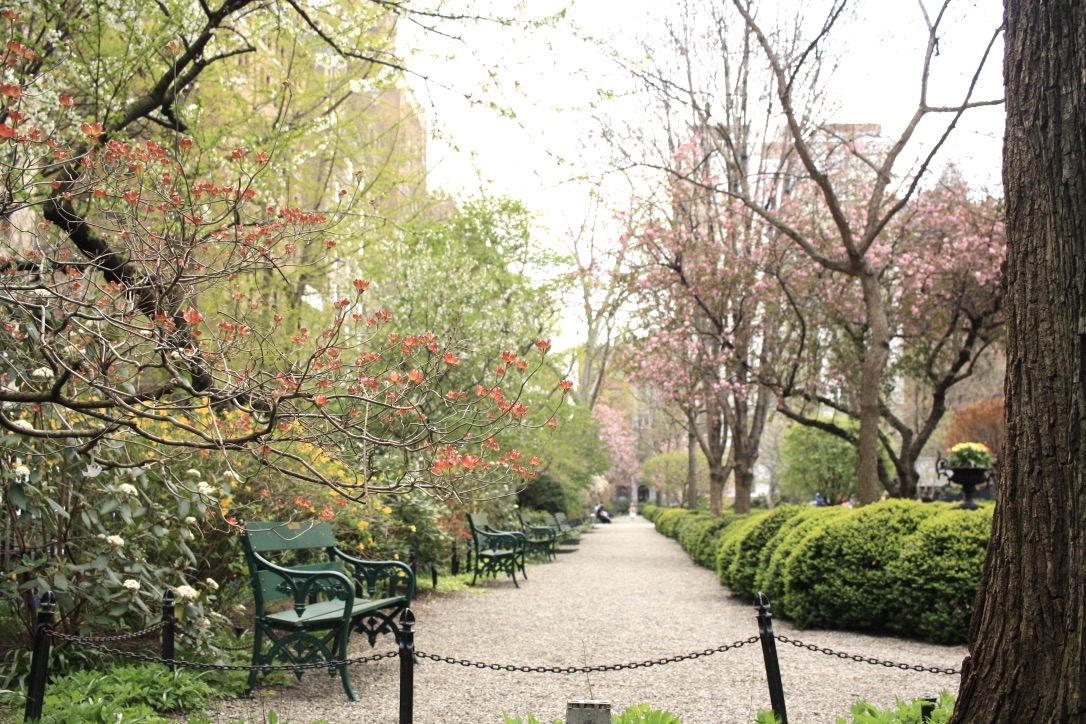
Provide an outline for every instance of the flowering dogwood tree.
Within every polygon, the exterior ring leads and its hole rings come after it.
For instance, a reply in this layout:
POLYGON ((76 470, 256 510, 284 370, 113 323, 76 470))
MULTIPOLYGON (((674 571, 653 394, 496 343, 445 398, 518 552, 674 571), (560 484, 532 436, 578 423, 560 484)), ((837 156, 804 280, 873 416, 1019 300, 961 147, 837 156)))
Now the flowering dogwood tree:
MULTIPOLYGON (((84 456, 94 467, 159 465, 163 479, 184 486, 176 471, 186 457, 227 451, 244 454, 271 472, 336 488, 343 496, 360 497, 375 489, 420 486, 453 492, 456 479, 482 478, 498 465, 524 477, 533 473, 500 447, 495 435, 506 427, 523 423, 530 409, 518 396, 550 344, 542 339, 531 345, 532 363, 510 365, 508 377, 462 388, 441 390, 434 384, 443 370, 458 364, 465 343, 424 329, 390 333, 391 312, 366 305, 367 279, 355 278, 314 327, 283 328, 285 318, 261 291, 261 280, 285 274, 335 249, 342 240, 340 224, 361 201, 362 173, 357 173, 324 211, 308 211, 261 198, 256 189, 272 152, 237 147, 219 168, 200 173, 204 157, 173 112, 174 101, 208 65, 245 50, 228 48, 214 56, 216 30, 247 5, 239 2, 200 18, 197 29, 173 28, 182 38, 154 50, 160 80, 117 107, 102 107, 100 97, 69 85, 61 24, 43 27, 39 19, 6 10, 6 81, 0 91, 0 135, 5 143, 0 307, 4 376, 0 396, 0 427, 21 439, 53 442, 84 456), (344 474, 334 479, 296 452, 300 443, 311 444, 342 461, 344 474), (403 460, 395 477, 378 485, 371 464, 376 450, 398 449, 403 460), (171 129, 162 138, 123 137, 146 128, 150 120, 171 129), (239 410, 241 418, 228 427, 218 413, 239 410)), ((122 42, 115 27, 107 37, 122 42)))

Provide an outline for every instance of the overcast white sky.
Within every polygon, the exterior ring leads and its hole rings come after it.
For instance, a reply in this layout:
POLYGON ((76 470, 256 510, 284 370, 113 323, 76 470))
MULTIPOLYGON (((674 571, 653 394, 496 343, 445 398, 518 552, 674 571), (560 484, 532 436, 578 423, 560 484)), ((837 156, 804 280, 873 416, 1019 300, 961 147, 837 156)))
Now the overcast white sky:
MULTIPOLYGON (((482 181, 499 190, 521 198, 550 217, 560 213, 567 193, 558 191, 569 178, 594 167, 600 160, 582 146, 595 121, 588 104, 598 100, 597 89, 620 90, 632 88, 631 81, 606 55, 607 50, 576 38, 573 26, 618 48, 626 57, 637 57, 640 41, 674 2, 637 0, 574 0, 557 29, 520 33, 489 25, 466 29, 463 43, 439 45, 433 37, 421 41, 434 53, 457 53, 452 61, 425 52, 410 60, 411 66, 479 99, 492 99, 517 111, 515 120, 503 118, 487 107, 472 107, 458 95, 433 86, 416 89, 432 128, 448 140, 434 140, 429 151, 434 187, 472 191, 482 181), (500 66, 499 84, 486 77, 486 67, 500 66)), ((922 18, 917 2, 908 0, 861 0, 855 4, 859 18, 849 26, 841 64, 829 88, 839 105, 832 122, 879 122, 888 136, 903 128, 916 103, 923 36, 922 18)), ((958 0, 933 70, 932 102, 954 103, 959 96, 991 32, 1001 21, 1002 6, 998 0, 958 0)), ((992 185, 998 185, 1003 116, 1001 109, 977 109, 965 115, 944 155, 965 168, 970 176, 992 185)), ((989 98, 1001 96, 1001 42, 989 62, 977 97, 989 98)), ((553 0, 528 0, 528 11, 540 17, 565 5, 553 0)), ((824 3, 814 0, 806 14, 813 18, 824 3)), ((621 106, 636 114, 637 100, 624 99, 621 106)), ((794 0, 778 0, 786 13, 794 0)), ((416 42, 420 37, 407 32, 404 42, 416 42)), ((926 123, 932 133, 940 124, 935 119, 926 123)))
MULTIPOLYGON (((523 33, 485 24, 464 29, 462 42, 444 42, 400 26, 402 48, 419 43, 427 49, 409 60, 410 66, 480 100, 493 100, 516 111, 516 119, 503 118, 485 105, 473 107, 458 93, 416 83, 416 92, 438 137, 430 142, 431 188, 444 188, 456 195, 475 193, 482 184, 488 191, 518 197, 537 212, 555 239, 584 218, 590 184, 570 180, 600 170, 602 157, 587 140, 598 127, 596 116, 603 111, 635 126, 646 101, 636 94, 592 108, 602 90, 625 92, 637 86, 608 56, 613 47, 626 58, 643 57, 641 40, 661 27, 661 13, 674 13, 677 0, 572 0, 525 0, 526 11, 539 17, 568 6, 566 17, 556 28, 523 33), (498 82, 488 76, 487 68, 499 67, 498 82), (602 42, 581 40, 586 34, 602 42)), ((918 0, 855 0, 855 15, 832 47, 842 60, 828 88, 837 108, 829 122, 882 124, 884 136, 892 137, 904 127, 916 106, 925 33, 918 0)), ((1002 3, 998 0, 954 0, 932 72, 931 103, 957 103, 993 30, 1001 23, 1002 3)), ((975 182, 997 190, 1000 178, 1003 111, 1001 107, 968 111, 935 165, 936 171, 951 159, 975 182)), ((806 18, 821 17, 828 0, 765 0, 756 4, 763 19, 773 11, 792 18, 803 4, 806 18)), ((974 99, 1002 96, 1002 42, 996 44, 974 99)), ((927 145, 945 126, 945 117, 924 122, 921 137, 927 145)), ((470 2, 473 12, 488 13, 482 2, 470 2)), ((492 0, 494 8, 508 9, 507 0, 492 0)))

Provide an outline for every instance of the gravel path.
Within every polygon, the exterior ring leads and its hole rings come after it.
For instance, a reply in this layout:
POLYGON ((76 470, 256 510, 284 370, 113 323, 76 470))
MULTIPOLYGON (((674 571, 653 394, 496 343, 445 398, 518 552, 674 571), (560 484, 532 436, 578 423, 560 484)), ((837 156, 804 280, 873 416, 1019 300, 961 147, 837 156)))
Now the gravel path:
MULTIPOLYGON (((576 666, 638 662, 713 648, 758 634, 752 603, 730 596, 710 571, 695 566, 677 543, 658 534, 644 518, 623 518, 583 536, 578 551, 561 554, 557 563, 528 565, 529 580, 516 590, 508 579, 495 582, 490 589, 421 598, 413 608, 417 616, 416 649, 430 654, 496 663, 535 666, 576 666)), ((494 672, 426 660, 416 669, 415 720, 418 724, 477 724, 502 722, 501 712, 522 715, 531 712, 545 722, 564 717, 567 699, 597 699, 611 702, 613 713, 646 700, 679 716, 685 724, 752 723, 759 708, 770 709, 761 648, 756 644, 703 658, 642 669, 575 675, 494 672)), ((944 689, 957 691, 958 676, 912 672, 853 662, 778 644, 788 714, 794 724, 833 722, 860 698, 885 707, 896 699, 934 695, 944 689)), ((271 692, 259 688, 252 699, 225 702, 215 721, 262 720, 261 710, 276 710, 281 721, 306 722, 322 718, 337 723, 394 724, 398 721, 398 663, 393 659, 354 668, 353 682, 361 703, 347 703, 337 677, 307 674, 299 685, 271 692)), ((959 668, 965 648, 938 646, 891 638, 821 630, 798 631, 787 622, 776 621, 775 632, 840 651, 910 664, 959 668)), ((351 655, 368 654, 369 648, 360 638, 351 655)), ((379 642, 376 652, 391 650, 391 641, 379 642)))

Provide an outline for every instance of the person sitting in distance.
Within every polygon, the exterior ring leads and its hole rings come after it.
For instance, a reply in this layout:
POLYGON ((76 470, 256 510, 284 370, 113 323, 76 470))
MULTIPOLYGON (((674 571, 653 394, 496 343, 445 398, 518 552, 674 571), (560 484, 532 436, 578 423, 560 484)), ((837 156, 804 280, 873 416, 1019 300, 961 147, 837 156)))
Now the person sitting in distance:
POLYGON ((595 510, 595 516, 597 520, 603 523, 608 524, 612 523, 612 516, 603 508, 602 504, 597 504, 595 510))

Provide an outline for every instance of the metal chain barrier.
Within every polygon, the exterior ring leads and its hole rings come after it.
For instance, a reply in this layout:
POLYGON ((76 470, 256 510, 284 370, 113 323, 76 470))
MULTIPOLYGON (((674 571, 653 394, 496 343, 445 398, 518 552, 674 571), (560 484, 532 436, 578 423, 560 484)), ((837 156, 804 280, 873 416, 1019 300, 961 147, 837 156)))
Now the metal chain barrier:
POLYGON ((798 647, 837 658, 887 667, 920 672, 953 675, 961 675, 961 670, 952 668, 944 668, 905 664, 841 652, 807 643, 781 635, 775 635, 776 640, 798 647))
POLYGON ((78 637, 79 642, 100 643, 116 642, 140 638, 161 629, 167 625, 168 621, 161 621, 153 625, 140 631, 112 636, 92 637, 78 637))
POLYGON ((479 669, 527 673, 567 674, 594 673, 644 668, 695 659, 740 648, 759 641, 758 635, 750 638, 714 648, 677 656, 631 663, 576 667, 519 666, 481 662, 440 656, 418 651, 414 654, 419 658, 479 669))
POLYGON ((214 664, 162 658, 157 656, 129 652, 104 646, 81 637, 52 632, 52 638, 88 647, 104 653, 145 662, 181 667, 201 669, 232 671, 292 671, 331 668, 345 665, 349 666, 364 663, 370 663, 399 656, 397 651, 336 661, 261 666, 214 664))

